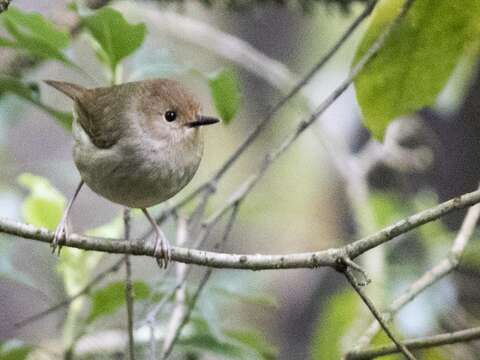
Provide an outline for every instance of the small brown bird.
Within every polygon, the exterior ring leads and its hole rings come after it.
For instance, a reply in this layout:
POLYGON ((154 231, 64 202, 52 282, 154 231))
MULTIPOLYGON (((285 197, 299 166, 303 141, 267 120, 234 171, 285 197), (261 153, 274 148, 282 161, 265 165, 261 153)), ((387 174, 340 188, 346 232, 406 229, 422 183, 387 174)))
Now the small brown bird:
POLYGON ((140 208, 155 230, 155 253, 160 265, 166 267, 171 255, 169 243, 159 227, 149 214, 146 208, 156 205, 172 197, 188 184, 199 167, 203 151, 203 139, 200 132, 201 126, 217 123, 219 119, 201 115, 200 105, 191 94, 176 81, 165 79, 157 79, 126 83, 114 86, 89 89, 71 83, 49 80, 44 82, 65 94, 74 101, 74 117, 72 130, 75 142, 73 150, 74 161, 82 179, 66 208, 51 245, 54 252, 59 245, 60 238, 69 236, 67 224, 70 211, 74 201, 85 182, 93 191, 113 202, 132 208, 140 208))

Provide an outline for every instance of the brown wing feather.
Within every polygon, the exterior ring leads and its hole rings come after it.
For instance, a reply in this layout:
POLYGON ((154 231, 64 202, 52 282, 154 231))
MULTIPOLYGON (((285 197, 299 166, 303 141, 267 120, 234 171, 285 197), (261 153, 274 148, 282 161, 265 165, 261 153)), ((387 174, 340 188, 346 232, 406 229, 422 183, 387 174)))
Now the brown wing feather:
POLYGON ((131 92, 135 90, 128 84, 125 84, 107 88, 96 88, 85 91, 75 102, 75 106, 78 116, 77 120, 88 135, 95 146, 102 148, 109 148, 117 142, 128 124, 120 118, 126 117, 126 110, 131 98, 131 92))

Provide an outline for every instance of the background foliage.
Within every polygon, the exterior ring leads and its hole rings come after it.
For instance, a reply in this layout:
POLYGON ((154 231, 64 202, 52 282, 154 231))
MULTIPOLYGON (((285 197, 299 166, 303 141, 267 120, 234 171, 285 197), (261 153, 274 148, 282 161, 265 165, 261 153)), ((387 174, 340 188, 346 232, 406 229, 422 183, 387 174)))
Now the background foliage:
MULTIPOLYGON (((479 82, 476 76, 480 33, 480 2, 472 0, 461 2, 417 0, 404 20, 354 82, 357 106, 352 93, 346 95, 268 174, 243 207, 226 252, 299 252, 335 246, 369 233, 450 196, 473 190, 478 180, 478 141, 453 147, 452 137, 478 139, 479 82), (343 164, 354 180, 341 182, 333 164, 345 150, 351 157, 368 158, 369 134, 384 141, 384 157, 363 172, 343 164), (454 185, 449 175, 460 172, 471 181, 452 194, 444 189, 454 185), (335 145, 333 154, 320 144, 325 136, 335 145), (454 166, 447 167, 449 155, 455 158, 454 166), (359 128, 359 111, 365 128, 359 128), (468 162, 463 153, 474 153, 468 162)), ((199 50, 181 40, 168 38, 146 19, 131 14, 126 1, 94 11, 78 0, 76 6, 56 5, 60 12, 79 20, 68 32, 50 12, 25 2, 1 14, 0 63, 18 55, 28 59, 28 70, 21 76, 0 66, 0 167, 0 214, 54 230, 77 177, 69 155, 71 115, 69 105, 43 86, 40 80, 52 77, 94 86, 158 75, 180 78, 192 87, 201 99, 207 113, 217 113, 224 125, 208 134, 205 160, 195 180, 179 198, 211 175, 258 122, 276 95, 240 68, 226 63, 207 50, 199 50)), ((179 339, 174 354, 180 358, 264 359, 283 358, 338 359, 345 351, 350 350, 371 320, 356 295, 331 272, 294 271, 286 273, 257 273, 217 272, 208 284, 179 339)), ((113 350, 102 347, 105 338, 114 339, 125 330, 125 283, 113 269, 104 280, 64 306, 61 311, 20 328, 14 324, 80 292, 117 258, 110 255, 65 248, 58 260, 49 254, 47 247, 0 235, 0 291, 5 294, 0 304, 4 318, 0 318, 0 359, 32 359, 41 354, 54 358, 60 354, 74 354, 79 358, 113 358, 125 349, 121 340, 113 350)), ((303 75, 362 8, 361 1, 317 1, 279 2, 275 5, 232 1, 220 4, 205 0, 212 8, 186 4, 183 13, 187 20, 199 11, 202 19, 243 38, 303 75), (230 8, 251 11, 234 13, 225 11, 230 8), (334 2, 341 7, 324 6, 334 2)), ((226 178, 224 186, 208 208, 210 215, 271 148, 290 132, 309 104, 318 104, 332 82, 346 74, 398 14, 403 0, 385 0, 378 3, 366 27, 309 86, 303 101, 292 102, 226 178)), ((460 218, 450 217, 446 223, 433 223, 365 256, 362 263, 374 281, 367 292, 381 308, 386 306, 412 281, 446 255, 460 218)), ((460 273, 437 284, 400 312, 393 326, 402 337, 413 337, 462 328, 477 322, 479 292, 472 286, 478 274, 478 248, 474 244, 465 256, 460 273)), ((155 320, 165 328, 175 303, 168 295, 175 286, 175 275, 161 273, 150 259, 134 259, 135 322, 139 340, 148 328, 148 315, 157 304, 167 301, 155 320)), ((76 231, 104 237, 122 238, 123 225, 119 209, 88 192, 74 213, 76 231)), ((417 353, 421 359, 475 358, 478 344, 471 343, 417 353)), ((138 4, 140 11, 173 11, 170 2, 157 1, 155 5, 138 4)), ((200 275, 196 272, 186 286, 187 303, 192 300, 200 275)), ((138 355, 148 358, 149 342, 138 340, 138 355)), ((141 235, 145 225, 134 212, 134 235, 141 235)), ((163 225, 169 238, 175 238, 175 222, 163 225)), ((378 335, 373 344, 387 343, 386 337, 378 335)))

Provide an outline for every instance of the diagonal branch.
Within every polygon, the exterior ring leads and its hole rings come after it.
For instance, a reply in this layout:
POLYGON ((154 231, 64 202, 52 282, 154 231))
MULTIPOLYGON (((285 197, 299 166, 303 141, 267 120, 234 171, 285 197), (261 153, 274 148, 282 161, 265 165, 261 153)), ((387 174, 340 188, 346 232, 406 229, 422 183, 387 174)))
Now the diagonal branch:
POLYGON ((348 281, 357 293, 368 308, 379 324, 387 335, 393 342, 397 351, 402 353, 408 360, 413 360, 417 359, 414 356, 404 344, 397 340, 382 318, 380 314, 371 301, 367 296, 350 271, 350 267, 346 266, 343 272, 348 281))
MULTIPOLYGON (((471 237, 480 218, 480 205, 475 205, 470 208, 454 241, 448 256, 426 272, 406 289, 382 314, 383 320, 388 321, 402 308, 426 289, 443 278, 456 268, 471 237)), ((356 344, 355 349, 360 349, 368 344, 380 329, 376 322, 370 325, 356 344)))

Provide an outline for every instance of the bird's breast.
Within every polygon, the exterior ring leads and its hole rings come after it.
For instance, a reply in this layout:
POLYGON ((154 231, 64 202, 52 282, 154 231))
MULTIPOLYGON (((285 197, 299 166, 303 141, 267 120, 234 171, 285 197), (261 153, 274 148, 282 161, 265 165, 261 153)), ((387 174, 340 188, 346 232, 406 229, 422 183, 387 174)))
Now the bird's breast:
POLYGON ((180 191, 193 177, 199 166, 203 150, 203 144, 200 138, 196 141, 178 141, 172 145, 165 141, 157 141, 146 136, 137 136, 133 138, 121 138, 113 147, 106 149, 99 149, 94 145, 78 123, 74 120, 73 131, 75 140, 74 151, 74 160, 83 180, 93 191, 115 203, 134 208, 146 208, 160 203, 170 198, 180 191))

